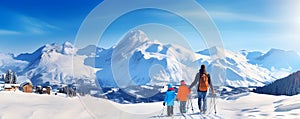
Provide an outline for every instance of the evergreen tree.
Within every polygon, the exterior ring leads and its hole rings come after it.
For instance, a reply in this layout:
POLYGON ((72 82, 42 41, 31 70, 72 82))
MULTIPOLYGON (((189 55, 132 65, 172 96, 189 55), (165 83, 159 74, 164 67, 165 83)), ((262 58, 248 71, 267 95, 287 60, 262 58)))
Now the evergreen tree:
POLYGON ((5 75, 4 73, 1 77, 1 80, 5 81, 5 75))
POLYGON ((11 83, 11 70, 8 70, 5 76, 5 83, 11 83))
POLYGON ((16 84, 17 79, 16 72, 13 73, 12 84, 16 84))

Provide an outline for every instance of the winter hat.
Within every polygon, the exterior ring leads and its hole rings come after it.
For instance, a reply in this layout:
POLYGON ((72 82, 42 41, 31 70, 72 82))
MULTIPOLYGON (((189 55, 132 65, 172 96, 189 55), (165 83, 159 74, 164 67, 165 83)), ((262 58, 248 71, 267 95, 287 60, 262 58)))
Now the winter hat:
POLYGON ((201 65, 201 69, 199 71, 202 76, 203 73, 207 73, 206 68, 206 66, 205 65, 201 65))
POLYGON ((205 69, 206 67, 203 63, 201 66, 201 69, 205 69))
POLYGON ((183 85, 185 85, 185 81, 183 80, 181 80, 180 84, 183 85))
POLYGON ((172 88, 173 87, 172 84, 168 84, 168 86, 167 84, 168 88, 172 88))

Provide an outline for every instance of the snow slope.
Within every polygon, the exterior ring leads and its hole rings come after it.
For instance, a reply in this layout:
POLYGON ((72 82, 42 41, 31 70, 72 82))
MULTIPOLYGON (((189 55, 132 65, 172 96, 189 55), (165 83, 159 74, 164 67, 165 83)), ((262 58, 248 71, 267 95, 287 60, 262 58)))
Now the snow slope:
POLYGON ((0 53, 0 74, 2 74, 6 73, 8 69, 12 69, 11 70, 19 73, 21 71, 28 65, 28 62, 19 60, 16 60, 12 57, 14 56, 10 54, 0 53))
MULTIPOLYGON (((164 118, 168 119, 171 117, 165 117, 167 111, 163 109, 162 102, 152 103, 128 104, 118 104, 104 99, 91 97, 89 96, 78 98, 79 97, 71 98, 67 98, 62 96, 48 95, 30 94, 19 92, 6 92, 2 91, 0 94, 0 119, 7 119, 15 118, 22 119, 41 119, 39 118, 48 119, 88 119, 92 118, 111 119, 118 119, 120 118, 125 119, 164 118), (160 116, 162 111, 164 116, 160 116)), ((299 106, 300 95, 290 96, 275 96, 251 93, 250 94, 242 96, 233 100, 219 99, 216 100, 217 108, 217 115, 214 114, 214 109, 208 108, 209 112, 205 115, 192 114, 191 106, 189 103, 188 115, 187 119, 196 118, 204 118, 211 119, 230 118, 234 119, 243 118, 287 118, 291 119, 295 118, 299 118, 300 114, 300 104, 299 106)), ((176 101, 174 108, 174 119, 185 119, 179 114, 178 105, 176 101)), ((195 113, 199 112, 197 108, 197 99, 192 100, 195 113)), ((211 97, 208 100, 208 106, 212 107, 211 97)))
POLYGON ((30 94, 19 92, 6 92, 2 91, 1 93, 0 91, 0 118, 3 119, 42 119, 40 118, 47 119, 89 119, 92 117, 85 110, 80 103, 80 100, 77 98, 67 98, 58 96, 46 95, 30 94))
POLYGON ((109 49, 104 56, 95 58, 96 65, 103 70, 97 71, 97 78, 101 86, 108 87, 116 87, 114 86, 124 87, 132 85, 138 85, 153 84, 157 85, 161 83, 172 82, 178 82, 181 80, 186 80, 187 82, 191 82, 197 70, 198 64, 195 62, 196 58, 193 52, 182 47, 175 45, 166 45, 161 43, 157 41, 151 41, 148 37, 143 31, 138 30, 129 32, 117 45, 109 49), (102 61, 105 56, 107 60, 102 61))
MULTIPOLYGON (((209 72, 213 72, 211 74, 213 81, 221 78, 217 77, 213 77, 217 75, 218 74, 214 74, 213 70, 220 68, 218 69, 225 69, 226 75, 224 81, 224 85, 228 85, 238 87, 258 86, 262 86, 270 82, 275 80, 275 78, 269 75, 272 73, 267 69, 262 67, 260 67, 255 65, 249 64, 247 59, 243 54, 239 52, 235 52, 224 49, 221 49, 217 47, 212 47, 212 48, 197 52, 197 53, 208 57, 220 53, 224 52, 225 56, 224 60, 220 58, 213 60, 210 58, 201 58, 200 57, 199 62, 207 65, 208 67, 207 68, 209 72)), ((219 73, 218 71, 214 73, 219 73)))
POLYGON ((52 84, 61 84, 59 83, 68 84, 75 83, 77 79, 82 79, 90 81, 92 83, 94 82, 96 69, 88 66, 84 65, 84 60, 87 56, 82 56, 76 55, 77 49, 71 43, 67 42, 62 45, 52 44, 48 44, 40 48, 32 54, 22 54, 16 57, 16 59, 25 61, 29 62, 29 63, 20 74, 20 76, 24 76, 31 80, 34 85, 41 84, 48 82, 52 84))
POLYGON ((247 56, 249 59, 249 63, 263 67, 269 69, 272 73, 272 75, 278 78, 282 78, 285 77, 291 73, 296 71, 300 69, 300 62, 299 64, 300 59, 300 55, 296 52, 292 51, 288 51, 277 49, 271 49, 266 53, 264 54, 256 52, 249 52, 247 56))

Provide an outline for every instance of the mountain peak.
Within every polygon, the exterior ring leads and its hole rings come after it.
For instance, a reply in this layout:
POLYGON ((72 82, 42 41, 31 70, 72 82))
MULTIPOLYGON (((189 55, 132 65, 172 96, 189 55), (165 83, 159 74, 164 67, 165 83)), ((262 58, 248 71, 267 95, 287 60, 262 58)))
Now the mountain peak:
POLYGON ((149 40, 148 36, 141 30, 133 30, 129 32, 125 37, 125 39, 129 39, 137 41, 135 40, 137 40, 141 42, 144 42, 149 40))
POLYGON ((216 55, 220 54, 224 54, 224 53, 226 50, 224 48, 216 46, 212 46, 214 47, 211 47, 207 49, 197 52, 195 53, 197 53, 208 56, 216 55))
POLYGON ((257 58, 259 60, 264 59, 268 57, 275 58, 282 58, 291 57, 289 58, 294 57, 299 57, 298 53, 294 51, 288 51, 279 49, 275 49, 273 48, 271 49, 267 52, 267 53, 262 56, 257 58))
POLYGON ((147 42, 150 41, 148 37, 143 31, 139 30, 135 30, 128 32, 125 37, 123 37, 121 41, 114 47, 115 51, 115 53, 120 53, 119 55, 126 53, 126 54, 130 54, 136 49, 140 47, 147 42))
POLYGON ((73 55, 77 53, 77 48, 75 48, 73 44, 67 41, 62 45, 62 49, 61 53, 69 55, 73 55))
POLYGON ((67 41, 63 43, 63 46, 74 47, 74 46, 71 42, 67 41))

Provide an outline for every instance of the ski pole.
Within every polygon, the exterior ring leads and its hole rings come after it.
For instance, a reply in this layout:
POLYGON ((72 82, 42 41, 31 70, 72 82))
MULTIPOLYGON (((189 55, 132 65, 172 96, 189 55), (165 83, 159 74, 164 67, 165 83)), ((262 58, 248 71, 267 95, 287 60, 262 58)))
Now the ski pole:
POLYGON ((192 101, 191 97, 189 95, 189 98, 191 105, 193 113, 194 113, 194 111, 192 101))
POLYGON ((163 108, 161 112, 160 117, 163 115, 165 108, 165 106, 163 106, 163 108))
POLYGON ((215 114, 217 114, 216 105, 216 95, 215 93, 213 98, 214 98, 213 102, 214 100, 214 106, 215 114))
POLYGON ((179 111, 184 118, 186 119, 186 117, 182 111, 181 108, 180 101, 177 101, 178 107, 179 107, 179 111))

